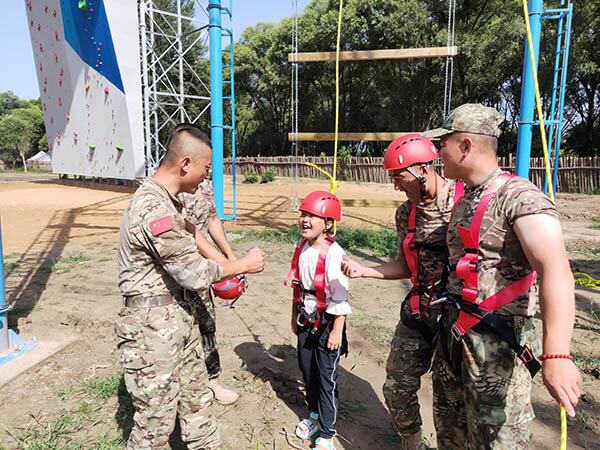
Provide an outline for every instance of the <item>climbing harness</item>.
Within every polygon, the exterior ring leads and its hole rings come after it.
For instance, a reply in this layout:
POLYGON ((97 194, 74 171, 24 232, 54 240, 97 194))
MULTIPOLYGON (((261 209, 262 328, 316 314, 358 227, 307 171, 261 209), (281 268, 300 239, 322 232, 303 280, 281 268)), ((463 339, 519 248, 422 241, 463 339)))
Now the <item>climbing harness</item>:
POLYGON ((321 328, 322 317, 327 308, 325 289, 326 260, 329 249, 336 239, 327 236, 320 250, 315 272, 313 290, 305 289, 301 282, 299 271, 299 259, 305 245, 309 244, 308 240, 302 240, 296 247, 292 260, 291 268, 284 282, 285 285, 293 288, 293 301, 300 310, 303 304, 305 294, 311 294, 316 296, 317 300, 317 313, 310 317, 306 316, 300 311, 298 317, 298 325, 302 327, 312 324, 312 328, 310 332, 312 340, 318 339, 328 326, 332 325, 332 321, 328 321, 327 326, 321 328))
MULTIPOLYGON (((431 247, 425 242, 417 242, 416 237, 416 228, 417 202, 413 202, 409 216, 407 233, 402 243, 405 260, 411 274, 410 280, 413 286, 408 296, 411 314, 411 318, 415 320, 422 318, 420 311, 420 296, 422 292, 418 278, 418 270, 419 266, 418 257, 418 249, 431 247)), ((453 198, 453 204, 456 205, 462 198, 464 194, 464 184, 457 182, 455 185, 455 190, 453 198)))
MULTIPOLYGON (((515 337, 514 328, 514 319, 509 316, 502 316, 495 313, 496 311, 528 291, 534 284, 537 276, 536 272, 532 271, 522 278, 487 298, 480 303, 476 303, 478 294, 478 277, 479 241, 482 221, 489 202, 506 183, 516 176, 504 173, 498 176, 483 193, 473 217, 470 228, 457 226, 457 230, 465 247, 465 255, 459 259, 455 269, 457 277, 463 280, 464 284, 461 297, 450 295, 451 302, 459 311, 457 320, 451 329, 451 336, 458 342, 472 328, 481 324, 497 333, 517 354, 529 371, 532 377, 542 368, 529 348, 520 344, 515 337)), ((460 356, 460 346, 454 345, 450 361, 456 370, 460 356)))

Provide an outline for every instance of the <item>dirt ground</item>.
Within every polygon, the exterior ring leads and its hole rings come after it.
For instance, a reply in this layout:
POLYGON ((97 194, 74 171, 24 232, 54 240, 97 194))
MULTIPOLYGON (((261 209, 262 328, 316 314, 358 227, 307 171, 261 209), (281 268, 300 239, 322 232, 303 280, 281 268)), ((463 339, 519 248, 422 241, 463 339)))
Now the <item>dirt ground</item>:
MULTIPOLYGON (((40 346, 69 336, 74 339, 68 346, 0 388, 0 448, 120 448, 120 435, 131 428, 130 409, 122 389, 95 400, 81 387, 97 381, 118 379, 113 323, 121 303, 117 288, 116 243, 121 214, 131 194, 123 189, 99 189, 61 184, 55 176, 11 176, 0 173, 0 201, 7 298, 14 308, 9 315, 9 325, 30 341, 34 335, 40 346)), ((243 237, 232 244, 238 255, 257 245, 269 255, 264 273, 250 277, 250 287, 234 309, 218 309, 218 337, 225 382, 241 394, 241 400, 229 407, 216 406, 224 449, 293 448, 281 432, 286 429, 291 443, 301 448, 310 448, 292 435, 299 416, 305 414, 295 354, 295 340, 289 328, 290 291, 281 283, 288 271, 292 252, 291 245, 272 242, 253 242, 243 237)), ((384 368, 390 341, 398 316, 398 306, 408 287, 408 282, 378 282, 371 280, 353 280, 350 299, 354 313, 349 319, 350 355, 341 361, 339 382, 340 398, 337 449, 390 449, 400 448, 380 391, 386 374, 384 368)), ((583 375, 582 397, 576 418, 569 421, 569 448, 600 448, 600 318, 600 290, 576 287, 577 317, 573 348, 583 375)), ((238 222, 225 224, 228 231, 243 235, 243 231, 271 227, 285 231, 298 215, 290 207, 291 182, 284 178, 265 185, 238 185, 238 222)), ((600 230, 590 229, 591 221, 600 214, 600 196, 560 195, 558 200, 573 271, 582 271, 600 279, 600 230)), ((344 204, 343 224, 358 227, 392 227, 394 208, 404 200, 390 185, 343 183, 338 192, 344 204)), ((537 417, 532 426, 532 448, 558 448, 560 440, 559 412, 537 376, 534 381, 533 402, 537 417)), ((426 376, 420 393, 425 435, 431 447, 436 448, 431 412, 431 379, 426 376)), ((315 189, 328 189, 328 183, 316 180, 302 180, 299 185, 300 198, 315 189)), ((365 251, 353 256, 369 265, 380 261, 365 251)), ((171 448, 185 448, 174 436, 171 448)))

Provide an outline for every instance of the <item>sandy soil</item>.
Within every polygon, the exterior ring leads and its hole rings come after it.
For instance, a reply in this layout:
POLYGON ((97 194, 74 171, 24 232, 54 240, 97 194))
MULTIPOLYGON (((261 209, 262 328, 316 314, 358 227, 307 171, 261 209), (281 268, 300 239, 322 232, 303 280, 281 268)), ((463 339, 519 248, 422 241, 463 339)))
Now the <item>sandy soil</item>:
MULTIPOLYGON (((55 177, 38 177, 35 181, 9 180, 0 176, 0 200, 8 301, 15 306, 8 323, 28 340, 35 336, 41 344, 68 335, 76 338, 68 347, 26 372, 0 389, 0 448, 19 448, 18 437, 76 406, 79 399, 61 399, 56 392, 91 379, 103 378, 118 372, 112 324, 121 304, 116 283, 116 242, 120 218, 130 193, 69 186, 58 183, 55 177)), ((225 449, 255 449, 258 441, 261 448, 283 448, 282 427, 292 434, 295 424, 304 411, 293 338, 289 328, 289 292, 282 284, 293 251, 290 245, 242 240, 234 242, 234 249, 239 255, 258 243, 269 256, 265 272, 250 278, 250 286, 234 310, 218 310, 218 336, 224 368, 223 380, 241 393, 241 400, 231 407, 215 406, 225 449)), ((384 366, 393 329, 398 319, 398 307, 409 283, 360 280, 352 282, 351 297, 354 313, 349 322, 350 356, 342 360, 339 380, 341 400, 336 447, 346 449, 389 449, 400 448, 380 392, 385 376, 384 366)), ((588 228, 600 209, 600 196, 564 195, 558 200, 573 268, 600 279, 600 231, 588 228)), ((270 227, 285 230, 297 216, 290 208, 290 180, 278 180, 267 185, 239 185, 238 190, 238 222, 225 225, 231 231, 270 227)), ((339 193, 346 205, 367 199, 371 207, 345 206, 343 224, 355 226, 390 226, 395 204, 404 200, 388 185, 342 183, 339 193)), ((592 364, 584 367, 583 395, 577 419, 569 421, 569 448, 600 448, 600 370, 592 364)), ((600 295, 596 289, 576 288, 578 309, 573 354, 598 362, 598 350, 600 295)), ((560 438, 559 416, 539 378, 534 380, 533 401, 538 419, 533 423, 533 448, 557 448, 560 438)), ((89 439, 129 428, 131 417, 122 416, 127 407, 113 395, 99 410, 98 420, 71 436, 89 439)), ((431 381, 426 376, 421 393, 425 435, 432 447, 436 447, 431 414, 431 381)), ((299 186, 300 197, 315 189, 327 189, 327 183, 303 179, 299 186)), ((364 253, 355 257, 369 264, 378 260, 364 253)), ((292 436, 290 441, 301 448, 309 447, 292 436)), ((175 438, 171 447, 182 448, 175 438)))

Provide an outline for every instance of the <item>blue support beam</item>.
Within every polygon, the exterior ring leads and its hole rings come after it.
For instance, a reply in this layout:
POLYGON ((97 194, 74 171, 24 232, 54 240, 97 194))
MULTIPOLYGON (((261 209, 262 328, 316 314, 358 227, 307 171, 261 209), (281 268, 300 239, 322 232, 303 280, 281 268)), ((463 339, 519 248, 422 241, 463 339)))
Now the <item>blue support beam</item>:
POLYGON ((220 0, 209 0, 208 8, 209 16, 210 60, 210 80, 211 102, 211 130, 212 152, 212 180, 214 192, 214 197, 217 213, 222 220, 224 216, 224 208, 223 153, 223 96, 222 31, 221 19, 222 11, 220 0))
POLYGON ((9 304, 6 302, 5 289, 5 284, 4 263, 3 258, 2 237, 1 222, 0 225, 0 354, 9 348, 9 341, 8 324, 7 315, 11 308, 9 304))
MULTIPOLYGON (((523 68, 521 98, 520 103, 520 116, 518 130, 517 154, 516 163, 516 175, 529 179, 529 173, 532 138, 532 130, 534 125, 535 95, 535 89, 528 43, 526 38, 525 42, 524 63, 523 68)), ((530 23, 535 65, 537 70, 539 52, 543 7, 543 0, 529 0, 529 17, 530 23)))

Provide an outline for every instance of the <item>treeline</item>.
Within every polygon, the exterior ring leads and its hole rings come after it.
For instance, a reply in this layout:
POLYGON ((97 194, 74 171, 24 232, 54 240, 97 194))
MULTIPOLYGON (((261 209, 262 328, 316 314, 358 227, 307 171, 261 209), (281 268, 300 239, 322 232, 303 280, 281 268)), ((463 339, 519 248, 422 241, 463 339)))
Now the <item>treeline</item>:
POLYGON ((45 127, 41 104, 40 100, 23 100, 10 91, 0 93, 0 159, 8 166, 12 168, 22 166, 27 172, 26 159, 41 150, 48 151, 48 142, 45 132, 45 127))
MULTIPOLYGON (((468 102, 480 102, 498 108, 506 118, 499 149, 502 155, 515 152, 525 34, 521 0, 464 0, 456 3, 455 43, 460 48, 454 63, 453 106, 468 102)), ((438 124, 442 115, 445 77, 445 58, 340 63, 340 131, 398 131, 423 130, 438 124)), ((291 66, 286 59, 291 47, 292 17, 277 24, 263 23, 245 30, 235 49, 237 155, 289 155, 292 149, 286 134, 291 131, 291 66)), ((346 0, 344 6, 341 40, 341 50, 362 50, 446 46, 447 39, 448 5, 446 1, 420 0, 346 0)), ((591 156, 600 154, 600 1, 575 3, 562 146, 564 154, 591 156)), ((335 63, 301 63, 299 70, 299 131, 334 131, 335 63)), ((313 0, 299 17, 299 51, 335 51, 339 0, 313 0)), ((539 71, 544 108, 549 111, 556 38, 556 21, 544 21, 539 71)), ((387 143, 345 143, 347 153, 380 156, 387 143)), ((300 153, 308 155, 333 154, 333 143, 300 143, 300 153)), ((535 132, 533 156, 541 155, 539 132, 535 132)), ((560 6, 560 1, 546 1, 545 8, 560 6)))

